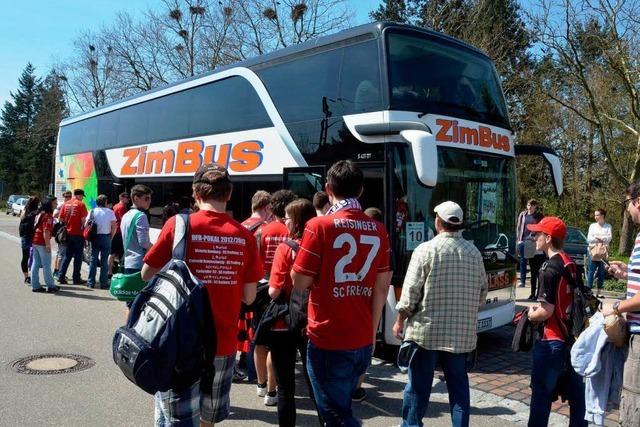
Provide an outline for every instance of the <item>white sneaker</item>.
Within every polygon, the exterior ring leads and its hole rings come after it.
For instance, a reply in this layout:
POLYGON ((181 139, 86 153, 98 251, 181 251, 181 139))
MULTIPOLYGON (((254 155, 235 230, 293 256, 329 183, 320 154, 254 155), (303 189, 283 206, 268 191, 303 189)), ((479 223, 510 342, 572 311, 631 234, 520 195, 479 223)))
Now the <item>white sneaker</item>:
POLYGON ((267 389, 266 385, 262 386, 259 383, 257 386, 257 395, 260 397, 265 397, 267 393, 267 389))
POLYGON ((264 402, 265 406, 276 406, 278 402, 278 398, 277 395, 273 396, 271 396, 268 394, 264 396, 264 402))

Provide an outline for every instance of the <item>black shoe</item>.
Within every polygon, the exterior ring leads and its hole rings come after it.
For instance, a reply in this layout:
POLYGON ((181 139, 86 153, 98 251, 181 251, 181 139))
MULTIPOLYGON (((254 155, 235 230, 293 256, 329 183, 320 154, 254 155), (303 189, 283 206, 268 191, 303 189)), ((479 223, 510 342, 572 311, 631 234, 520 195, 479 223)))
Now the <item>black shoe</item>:
POLYGON ((79 279, 75 280, 74 278, 73 283, 73 284, 78 285, 83 285, 87 284, 87 281, 82 279, 79 279))
POLYGON ((46 292, 46 289, 42 287, 36 289, 32 289, 32 292, 37 293, 42 293, 46 292))
POLYGON ((31 283, 30 277, 25 277, 24 279, 24 283, 28 285, 32 284, 31 283))
POLYGON ((531 294, 528 298, 528 300, 536 300, 536 296, 533 294, 531 294))
POLYGON ((241 371, 241 370, 234 366, 233 373, 232 382, 234 383, 238 383, 244 381, 247 377, 247 375, 241 371))
POLYGON ((47 292, 50 293, 55 293, 61 290, 61 288, 56 286, 54 286, 50 288, 47 288, 47 292))
POLYGON ((87 288, 94 289, 95 285, 91 284, 87 284, 87 286, 86 284, 87 288))
POLYGON ((363 401, 366 397, 366 392, 364 388, 360 387, 353 392, 352 396, 352 400, 358 402, 359 402, 363 401))
POLYGON ((67 277, 61 277, 63 278, 58 278, 58 283, 60 284, 67 285, 68 283, 67 279, 65 278, 67 277))

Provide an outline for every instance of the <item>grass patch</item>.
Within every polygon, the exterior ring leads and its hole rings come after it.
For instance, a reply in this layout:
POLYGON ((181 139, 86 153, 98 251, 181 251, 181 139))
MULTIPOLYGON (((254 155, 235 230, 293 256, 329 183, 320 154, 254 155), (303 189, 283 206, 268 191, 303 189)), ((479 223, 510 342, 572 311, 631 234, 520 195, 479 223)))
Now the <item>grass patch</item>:
POLYGON ((605 290, 613 292, 626 293, 626 282, 617 280, 618 279, 609 279, 604 281, 604 288, 605 290))

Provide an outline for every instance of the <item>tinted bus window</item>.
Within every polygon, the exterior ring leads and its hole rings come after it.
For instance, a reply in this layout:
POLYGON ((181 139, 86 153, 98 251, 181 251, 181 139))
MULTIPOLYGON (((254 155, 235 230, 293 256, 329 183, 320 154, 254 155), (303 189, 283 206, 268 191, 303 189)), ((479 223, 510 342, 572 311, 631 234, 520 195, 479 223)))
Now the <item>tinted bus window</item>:
POLYGON ((342 109, 341 114, 352 114, 382 110, 382 97, 380 79, 380 67, 377 40, 345 47, 340 77, 340 97, 342 109))
POLYGON ((192 137, 268 127, 273 126, 261 100, 249 82, 240 77, 231 77, 114 111, 62 127, 59 142, 60 154, 67 154, 192 137))
POLYGON ((440 114, 493 124, 509 129, 506 107, 497 74, 490 60, 482 55, 464 47, 427 37, 388 32, 388 53, 391 94, 391 108, 396 109, 440 114))
POLYGON ((230 132, 248 129, 254 129, 272 126, 272 123, 267 114, 262 101, 248 81, 239 77, 233 77, 196 88, 194 95, 191 100, 190 110, 190 134, 195 135, 230 132))
POLYGON ((333 112, 338 101, 338 76, 343 52, 342 48, 320 53, 312 56, 300 58, 257 71, 274 101, 275 106, 285 122, 292 122, 324 118, 329 110, 333 112))

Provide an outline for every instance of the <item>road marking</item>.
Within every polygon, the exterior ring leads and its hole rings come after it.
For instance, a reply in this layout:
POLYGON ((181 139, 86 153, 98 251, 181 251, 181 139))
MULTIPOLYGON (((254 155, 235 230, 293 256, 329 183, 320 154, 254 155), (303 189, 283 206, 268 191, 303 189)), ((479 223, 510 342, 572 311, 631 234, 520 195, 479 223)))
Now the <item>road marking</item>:
POLYGON ((21 243, 21 239, 20 238, 5 232, 1 231, 0 232, 0 236, 12 241, 16 243, 21 243))

